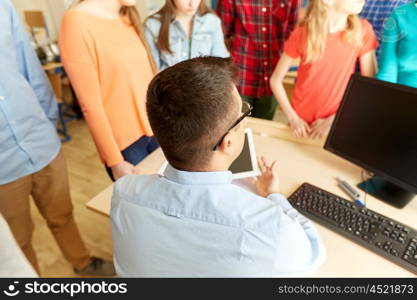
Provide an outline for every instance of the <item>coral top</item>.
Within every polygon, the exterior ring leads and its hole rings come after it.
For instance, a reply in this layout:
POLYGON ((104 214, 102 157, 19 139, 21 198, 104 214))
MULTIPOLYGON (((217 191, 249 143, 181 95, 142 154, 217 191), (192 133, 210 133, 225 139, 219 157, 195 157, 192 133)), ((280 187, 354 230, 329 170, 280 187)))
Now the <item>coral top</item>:
POLYGON ((61 26, 59 45, 61 52, 61 57, 79 102, 102 161, 108 166, 113 166, 123 161, 121 150, 126 148, 144 135, 151 136, 152 132, 146 113, 146 93, 148 85, 154 75, 145 47, 132 26, 124 23, 122 19, 108 19, 77 11, 72 10, 65 13, 61 26))
POLYGON ((301 57, 301 62, 298 71, 298 75, 294 91, 292 97, 292 104, 294 109, 300 117, 309 123, 321 118, 326 118, 336 113, 338 109, 342 99, 350 77, 354 72, 357 59, 378 47, 378 42, 371 25, 365 20, 361 20, 362 27, 363 41, 360 47, 352 45, 343 39, 343 32, 339 32, 328 35, 324 52, 321 58, 316 61, 307 63, 306 61, 307 29, 304 27, 297 27, 286 42, 284 48, 285 53, 293 58, 301 57))

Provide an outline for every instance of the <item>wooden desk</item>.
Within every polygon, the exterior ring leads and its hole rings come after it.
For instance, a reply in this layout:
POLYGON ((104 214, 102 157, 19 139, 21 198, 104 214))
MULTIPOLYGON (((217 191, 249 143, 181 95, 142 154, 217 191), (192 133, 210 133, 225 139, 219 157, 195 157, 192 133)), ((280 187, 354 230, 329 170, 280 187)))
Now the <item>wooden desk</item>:
MULTIPOLYGON (((293 138, 287 126, 276 122, 254 119, 250 119, 247 126, 253 129, 257 154, 265 156, 269 159, 277 159, 280 172, 280 182, 283 195, 288 196, 304 182, 308 182, 338 195, 346 198, 345 194, 338 188, 335 177, 339 176, 353 185, 361 180, 361 168, 342 159, 322 148, 323 141, 317 141, 306 139, 297 139, 293 138)), ((327 251, 327 258, 325 264, 313 275, 319 277, 415 277, 415 275, 391 262, 343 237, 317 224, 319 230, 327 251)), ((399 221, 417 229, 417 199, 411 202, 403 209, 398 209, 367 195, 367 207, 399 221)), ((105 215, 109 215, 112 186, 111 185, 87 203, 87 207, 105 215)), ((145 173, 155 173, 160 167, 164 159, 162 151, 157 150, 139 164, 139 168, 145 173)))

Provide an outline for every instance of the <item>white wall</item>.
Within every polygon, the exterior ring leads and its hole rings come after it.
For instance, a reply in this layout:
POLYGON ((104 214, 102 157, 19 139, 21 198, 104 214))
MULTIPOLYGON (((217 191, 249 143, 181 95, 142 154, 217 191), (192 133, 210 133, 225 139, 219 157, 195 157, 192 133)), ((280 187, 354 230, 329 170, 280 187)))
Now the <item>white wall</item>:
POLYGON ((16 9, 21 17, 22 23, 26 25, 24 18, 24 10, 40 10, 43 12, 45 19, 47 25, 52 39, 55 40, 58 34, 59 26, 64 10, 64 0, 11 0, 14 4, 16 9))

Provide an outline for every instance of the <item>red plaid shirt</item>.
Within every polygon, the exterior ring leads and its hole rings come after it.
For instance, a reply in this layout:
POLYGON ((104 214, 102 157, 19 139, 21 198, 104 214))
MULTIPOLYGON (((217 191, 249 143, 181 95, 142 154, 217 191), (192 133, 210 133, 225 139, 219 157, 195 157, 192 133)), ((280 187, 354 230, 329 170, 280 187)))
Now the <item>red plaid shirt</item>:
POLYGON ((222 19, 226 38, 232 38, 232 55, 236 65, 241 74, 238 86, 238 90, 242 95, 250 97, 260 97, 272 95, 269 85, 269 79, 279 59, 282 52, 284 43, 295 26, 297 19, 299 0, 220 0, 217 6, 217 13, 222 19))

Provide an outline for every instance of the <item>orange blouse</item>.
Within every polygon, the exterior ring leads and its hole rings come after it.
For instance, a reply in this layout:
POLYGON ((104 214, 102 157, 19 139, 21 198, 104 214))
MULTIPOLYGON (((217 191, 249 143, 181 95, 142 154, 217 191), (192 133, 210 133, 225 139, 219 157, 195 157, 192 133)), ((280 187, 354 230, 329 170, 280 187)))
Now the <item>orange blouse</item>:
POLYGON ((108 19, 77 11, 72 10, 65 13, 61 26, 59 45, 61 52, 61 57, 75 92, 101 158, 104 163, 110 167, 123 161, 121 150, 126 148, 144 135, 151 136, 152 132, 146 113, 146 93, 148 85, 154 75, 147 52, 143 44, 132 26, 124 23, 122 19, 108 19))

